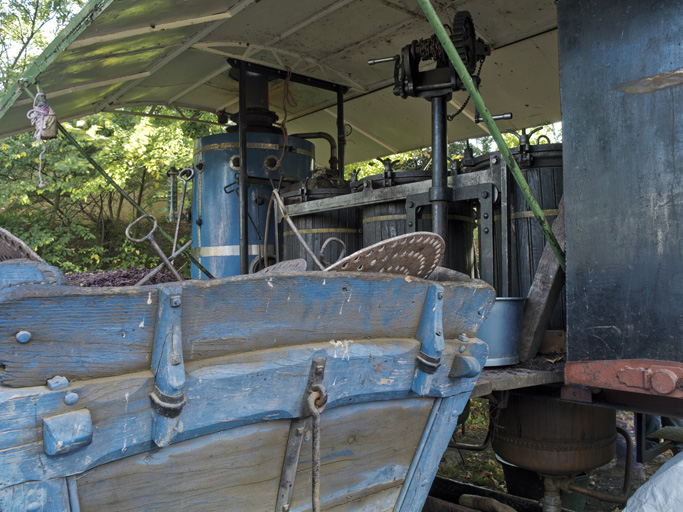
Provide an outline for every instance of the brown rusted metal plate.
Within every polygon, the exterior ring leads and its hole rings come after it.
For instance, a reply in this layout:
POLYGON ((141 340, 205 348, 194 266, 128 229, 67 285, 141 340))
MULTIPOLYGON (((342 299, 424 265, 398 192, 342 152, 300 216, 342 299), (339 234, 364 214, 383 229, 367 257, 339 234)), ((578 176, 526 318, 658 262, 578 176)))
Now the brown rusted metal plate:
POLYGON ((683 363, 649 360, 630 359, 628 360, 612 360, 568 362, 565 366, 565 384, 571 384, 582 385, 590 387, 648 394, 678 398, 683 398, 683 363))
POLYGON ((329 271, 366 272, 374 272, 406 275, 423 278, 427 277, 436 267, 443 258, 445 245, 443 238, 434 233, 426 232, 416 232, 402 235, 377 243, 354 253, 342 259, 324 270, 329 271))
POLYGON ((42 263, 45 263, 43 259, 39 256, 26 244, 20 239, 13 235, 7 230, 0 228, 0 261, 4 261, 14 259, 28 259, 42 263))

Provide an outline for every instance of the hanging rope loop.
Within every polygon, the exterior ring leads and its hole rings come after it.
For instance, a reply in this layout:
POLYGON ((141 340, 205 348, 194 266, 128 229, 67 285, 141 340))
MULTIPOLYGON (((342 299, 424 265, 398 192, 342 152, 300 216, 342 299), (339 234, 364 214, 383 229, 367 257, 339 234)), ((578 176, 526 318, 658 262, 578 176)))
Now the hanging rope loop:
POLYGON ((39 156, 39 182, 38 187, 42 188, 45 184, 42 178, 42 158, 47 149, 44 139, 44 131, 48 123, 50 117, 54 118, 54 114, 47 103, 46 98, 44 93, 37 93, 34 99, 33 106, 28 112, 27 116, 35 130, 34 134, 35 140, 37 144, 42 144, 43 148, 39 156))

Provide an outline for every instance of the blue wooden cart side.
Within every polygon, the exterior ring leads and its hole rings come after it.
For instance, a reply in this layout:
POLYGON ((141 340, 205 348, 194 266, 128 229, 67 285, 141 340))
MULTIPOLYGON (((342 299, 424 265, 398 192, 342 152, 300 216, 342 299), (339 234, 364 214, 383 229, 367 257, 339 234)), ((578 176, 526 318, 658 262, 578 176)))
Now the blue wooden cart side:
MULTIPOLYGON (((0 501, 3 510, 154 510, 273 510, 291 421, 300 417, 312 359, 325 359, 324 382, 329 398, 323 421, 322 489, 324 510, 411 510, 424 499, 441 457, 477 376, 462 360, 484 365, 487 345, 471 337, 493 303, 493 289, 477 282, 454 285, 398 277, 310 273, 295 275, 162 285, 143 289, 81 290, 63 286, 10 286, 0 291, 0 343, 6 379, 13 384, 41 382, 27 387, 0 386, 0 501), (17 342, 16 333, 33 329, 28 343, 17 342), (456 329, 461 339, 447 338, 456 329), (460 376, 451 370, 468 367, 460 376), (66 369, 67 378, 53 378, 66 369), (40 325, 41 316, 54 321, 40 325)), ((290 511, 310 508, 310 453, 305 446, 300 455, 290 511)))

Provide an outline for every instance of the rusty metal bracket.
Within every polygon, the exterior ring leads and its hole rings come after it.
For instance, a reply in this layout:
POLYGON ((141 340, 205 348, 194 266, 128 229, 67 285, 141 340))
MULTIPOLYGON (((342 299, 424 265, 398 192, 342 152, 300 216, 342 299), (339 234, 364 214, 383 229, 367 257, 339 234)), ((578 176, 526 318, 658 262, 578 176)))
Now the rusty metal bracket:
POLYGON ((307 384, 301 402, 302 406, 299 418, 292 419, 282 469, 275 512, 289 512, 295 477, 302 445, 307 424, 311 415, 308 404, 308 398, 312 391, 322 385, 326 363, 326 357, 313 358, 307 384))

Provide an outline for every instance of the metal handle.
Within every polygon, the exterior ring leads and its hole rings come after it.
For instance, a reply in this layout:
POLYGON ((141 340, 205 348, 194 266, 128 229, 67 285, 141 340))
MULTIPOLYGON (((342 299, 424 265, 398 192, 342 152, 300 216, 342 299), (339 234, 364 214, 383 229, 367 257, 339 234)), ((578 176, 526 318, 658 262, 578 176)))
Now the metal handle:
POLYGON ((126 228, 125 233, 126 237, 133 242, 139 243, 144 241, 153 240, 153 233, 157 230, 158 226, 156 218, 150 214, 146 214, 141 216, 135 220, 126 228), (145 219, 151 219, 153 222, 153 226, 151 230, 143 238, 137 239, 131 236, 130 233, 131 228, 140 222, 145 219))
POLYGON ((234 192, 238 192, 239 188, 239 184, 238 181, 232 182, 234 183, 229 184, 224 187, 224 191, 227 195, 234 192))
POLYGON ((335 263, 341 260, 345 256, 346 250, 346 246, 344 242, 340 239, 335 237, 331 237, 326 239, 322 245, 319 254, 321 263, 327 267, 331 265, 325 260, 323 253, 327 246, 331 242, 335 242, 341 245, 342 247, 341 253, 335 263))
POLYGON ((398 61, 401 58, 397 55, 394 55, 396 56, 381 58, 368 60, 368 65, 373 65, 392 62, 398 61))
POLYGON ((186 183, 191 180, 193 179, 195 173, 194 169, 187 167, 178 172, 178 176, 182 181, 186 183))

